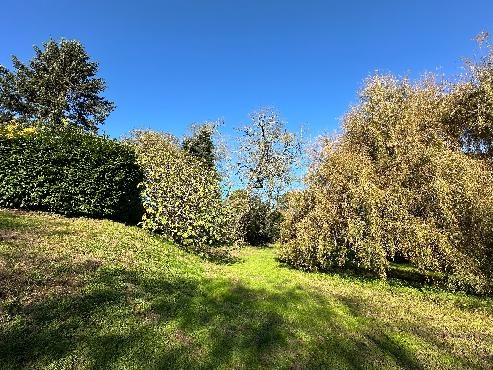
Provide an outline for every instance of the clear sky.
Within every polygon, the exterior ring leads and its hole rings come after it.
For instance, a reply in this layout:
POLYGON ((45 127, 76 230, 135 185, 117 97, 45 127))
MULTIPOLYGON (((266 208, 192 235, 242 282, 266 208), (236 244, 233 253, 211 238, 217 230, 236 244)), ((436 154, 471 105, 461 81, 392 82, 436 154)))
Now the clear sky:
POLYGON ((453 75, 461 72, 461 58, 474 56, 476 48, 472 38, 482 30, 493 32, 493 1, 423 1, 375 0, 371 1, 259 0, 106 1, 102 0, 3 0, 0 9, 0 63, 11 68, 10 57, 13 53, 25 61, 33 56, 32 44, 40 45, 49 38, 78 39, 83 43, 92 59, 100 63, 100 76, 106 80, 108 87, 104 95, 118 105, 102 129, 111 136, 117 137, 134 128, 151 128, 182 135, 189 123, 224 118, 226 131, 247 121, 249 112, 264 106, 276 107, 291 129, 305 125, 312 136, 338 129, 340 117, 357 98, 357 92, 364 78, 376 70, 415 77, 430 71, 453 75))

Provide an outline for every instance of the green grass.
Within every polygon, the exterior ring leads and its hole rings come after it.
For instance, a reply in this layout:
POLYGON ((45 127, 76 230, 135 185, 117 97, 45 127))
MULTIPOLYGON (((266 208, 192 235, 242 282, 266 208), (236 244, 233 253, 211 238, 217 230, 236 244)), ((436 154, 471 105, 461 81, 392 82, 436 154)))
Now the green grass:
POLYGON ((207 262, 186 253, 160 238, 138 229, 113 222, 80 218, 71 219, 39 213, 29 213, 0 210, 0 369, 38 368, 55 369, 207 369, 211 368, 234 369, 276 368, 297 369, 462 369, 493 369, 493 299, 450 293, 396 279, 386 282, 347 275, 305 273, 281 266, 275 259, 275 250, 268 248, 245 248, 237 252, 237 262, 226 264, 207 262))

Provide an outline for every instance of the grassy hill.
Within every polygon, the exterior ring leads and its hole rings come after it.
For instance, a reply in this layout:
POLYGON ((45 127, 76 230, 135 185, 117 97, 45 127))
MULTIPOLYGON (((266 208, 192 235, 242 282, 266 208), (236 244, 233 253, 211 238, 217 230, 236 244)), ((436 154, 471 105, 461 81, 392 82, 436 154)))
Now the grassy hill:
POLYGON ((306 273, 283 267, 276 262, 274 249, 245 248, 237 252, 237 260, 228 264, 207 262, 186 253, 162 239, 135 228, 113 222, 80 218, 70 219, 47 214, 0 210, 0 369, 38 368, 57 369, 196 369, 205 368, 239 369, 272 368, 303 369, 331 368, 344 369, 374 368, 493 369, 493 299, 448 293, 427 287, 413 287, 400 280, 381 281, 340 275, 306 273))

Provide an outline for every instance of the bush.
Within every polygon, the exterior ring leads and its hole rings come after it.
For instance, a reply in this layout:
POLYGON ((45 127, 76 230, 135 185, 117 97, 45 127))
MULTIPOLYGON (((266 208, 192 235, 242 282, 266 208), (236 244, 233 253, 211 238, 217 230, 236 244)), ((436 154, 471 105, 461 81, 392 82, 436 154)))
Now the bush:
POLYGON ((216 246, 229 242, 225 214, 221 198, 221 192, 217 172, 201 160, 181 149, 177 140, 170 135, 149 131, 136 131, 132 139, 138 154, 138 160, 144 171, 144 179, 142 187, 145 212, 143 219, 143 227, 149 230, 162 233, 176 242, 185 247, 199 252, 210 246, 216 246))
POLYGON ((12 122, 1 126, 0 131, 0 207, 16 207, 33 210, 43 210, 68 215, 80 215, 101 218, 107 218, 132 223, 138 222, 142 214, 142 209, 138 186, 142 178, 133 149, 129 146, 108 138, 84 132, 80 129, 67 127, 62 129, 51 130, 47 127, 24 126, 12 122))
POLYGON ((226 201, 226 205, 229 215, 229 224, 234 241, 255 246, 270 243, 278 238, 279 232, 280 215, 278 211, 270 209, 268 205, 260 199, 259 195, 250 194, 245 190, 236 190, 230 195, 226 201))
POLYGON ((367 270, 385 279, 391 259, 403 257, 425 272, 436 272, 451 287, 483 293, 492 291, 493 266, 491 260, 493 253, 493 176, 489 162, 476 154, 465 151, 459 139, 450 133, 450 117, 457 112, 457 107, 450 103, 457 93, 428 79, 415 84, 388 76, 375 76, 369 80, 361 93, 361 102, 344 117, 344 133, 337 141, 326 140, 321 153, 307 178, 307 189, 302 193, 294 193, 288 199, 281 231, 282 240, 281 259, 297 267, 309 270, 326 270, 340 268, 357 268, 367 270))

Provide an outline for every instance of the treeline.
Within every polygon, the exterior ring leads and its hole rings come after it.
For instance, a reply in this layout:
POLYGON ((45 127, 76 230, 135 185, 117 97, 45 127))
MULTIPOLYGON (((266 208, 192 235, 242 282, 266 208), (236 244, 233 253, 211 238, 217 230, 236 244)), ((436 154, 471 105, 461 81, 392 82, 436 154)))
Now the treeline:
MULTIPOLYGON (((97 135, 97 127, 115 106, 100 96, 105 83, 95 76, 97 70, 78 41, 51 42, 36 50, 36 57, 26 66, 14 58, 14 72, 0 67, 0 162, 0 205, 139 222, 146 229, 163 234, 188 249, 199 251, 234 243, 262 244, 279 241, 280 260, 302 269, 323 271, 349 269, 387 278, 392 261, 404 261, 451 288, 491 294, 493 286, 493 53, 489 50, 481 59, 467 62, 468 73, 457 80, 448 81, 429 75, 418 81, 387 75, 369 77, 360 93, 359 102, 345 115, 341 135, 321 138, 320 149, 310 165, 303 190, 292 190, 294 168, 303 151, 299 137, 288 131, 276 112, 267 109, 252 113, 250 123, 240 130, 233 172, 242 189, 227 193, 214 137, 219 125, 212 123, 196 125, 190 134, 181 140, 169 134, 151 131, 134 131, 126 140, 118 141, 97 135)), ((478 40, 485 46, 488 37, 483 33, 478 40)))
POLYGON ((68 40, 49 40, 41 48, 35 47, 35 56, 25 65, 14 55, 12 71, 0 65, 0 206, 42 210, 70 215, 109 218, 130 223, 138 223, 146 229, 163 234, 186 248, 201 252, 211 247, 240 243, 259 244, 271 242, 277 237, 280 217, 275 207, 276 199, 289 184, 291 171, 299 150, 295 136, 287 132, 275 111, 263 110, 251 114, 251 124, 246 126, 238 140, 242 154, 236 161, 235 176, 242 181, 242 189, 226 194, 222 185, 224 176, 218 169, 218 151, 213 140, 219 123, 194 124, 189 135, 181 140, 167 133, 134 130, 128 138, 119 141, 97 134, 98 128, 114 108, 114 103, 101 96, 106 83, 97 76, 98 65, 90 59, 80 42, 68 40))

